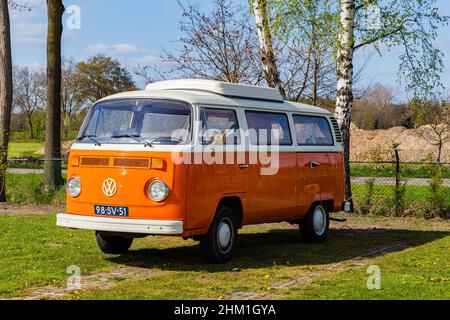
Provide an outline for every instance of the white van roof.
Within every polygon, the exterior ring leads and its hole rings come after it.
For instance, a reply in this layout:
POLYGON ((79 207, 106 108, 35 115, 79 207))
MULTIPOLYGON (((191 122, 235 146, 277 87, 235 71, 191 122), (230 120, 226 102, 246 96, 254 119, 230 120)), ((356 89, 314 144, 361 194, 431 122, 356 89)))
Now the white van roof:
POLYGON ((181 90, 198 91, 209 92, 224 96, 231 97, 251 99, 266 100, 278 102, 283 102, 284 100, 278 90, 273 88, 263 87, 241 84, 209 80, 193 79, 182 79, 180 80, 172 80, 156 82, 147 85, 146 90, 181 90))
POLYGON ((157 82, 147 85, 145 90, 125 92, 112 95, 104 98, 99 101, 103 101, 115 99, 136 98, 148 98, 171 99, 185 101, 192 104, 240 107, 259 109, 266 111, 300 112, 305 113, 331 115, 328 110, 305 104, 284 101, 282 97, 277 89, 240 84, 236 84, 210 80, 187 79, 185 80, 170 80, 157 82))

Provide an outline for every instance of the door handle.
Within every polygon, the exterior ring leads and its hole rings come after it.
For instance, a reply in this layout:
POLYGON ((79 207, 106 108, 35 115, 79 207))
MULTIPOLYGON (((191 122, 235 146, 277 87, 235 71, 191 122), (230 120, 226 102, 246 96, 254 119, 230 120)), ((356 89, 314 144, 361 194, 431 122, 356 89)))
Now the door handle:
POLYGON ((239 164, 239 168, 241 169, 245 169, 249 168, 249 165, 247 164, 239 164))
POLYGON ((320 166, 320 163, 319 163, 315 161, 311 161, 310 164, 310 168, 313 169, 314 169, 320 166))

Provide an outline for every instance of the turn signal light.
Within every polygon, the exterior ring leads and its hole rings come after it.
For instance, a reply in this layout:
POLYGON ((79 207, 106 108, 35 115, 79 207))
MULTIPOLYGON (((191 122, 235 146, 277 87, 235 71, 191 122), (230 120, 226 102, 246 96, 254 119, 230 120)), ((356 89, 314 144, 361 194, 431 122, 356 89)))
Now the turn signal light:
POLYGON ((158 170, 164 170, 165 166, 165 161, 163 159, 153 158, 152 157, 151 164, 151 169, 158 170))
POLYGON ((78 167, 80 163, 80 158, 78 157, 72 157, 71 160, 71 165, 74 167, 78 167))

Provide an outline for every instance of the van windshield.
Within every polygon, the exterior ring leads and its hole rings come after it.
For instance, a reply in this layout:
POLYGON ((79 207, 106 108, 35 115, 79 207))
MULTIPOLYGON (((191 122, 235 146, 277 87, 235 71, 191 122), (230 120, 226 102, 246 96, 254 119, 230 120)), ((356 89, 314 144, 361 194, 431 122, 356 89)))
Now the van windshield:
POLYGON ((189 104, 175 101, 150 99, 123 99, 101 102, 95 105, 89 113, 80 134, 78 141, 84 143, 116 143, 157 144, 176 145, 189 143, 191 140, 191 108, 189 104))

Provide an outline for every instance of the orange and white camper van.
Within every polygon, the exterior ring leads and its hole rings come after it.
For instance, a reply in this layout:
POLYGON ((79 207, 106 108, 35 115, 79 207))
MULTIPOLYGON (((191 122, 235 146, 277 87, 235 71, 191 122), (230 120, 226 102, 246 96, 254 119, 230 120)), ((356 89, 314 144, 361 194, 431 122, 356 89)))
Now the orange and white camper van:
POLYGON ((331 212, 341 211, 344 203, 344 178, 342 138, 335 118, 327 110, 307 105, 285 101, 275 89, 205 80, 172 80, 149 84, 145 90, 112 95, 95 103, 84 121, 78 138, 71 148, 68 166, 67 197, 66 213, 57 215, 57 225, 70 228, 95 230, 97 243, 104 253, 124 253, 129 249, 134 239, 150 235, 176 236, 198 240, 201 248, 212 262, 227 262, 233 255, 238 231, 243 225, 285 221, 298 224, 303 239, 309 242, 320 242, 326 238, 331 212))

